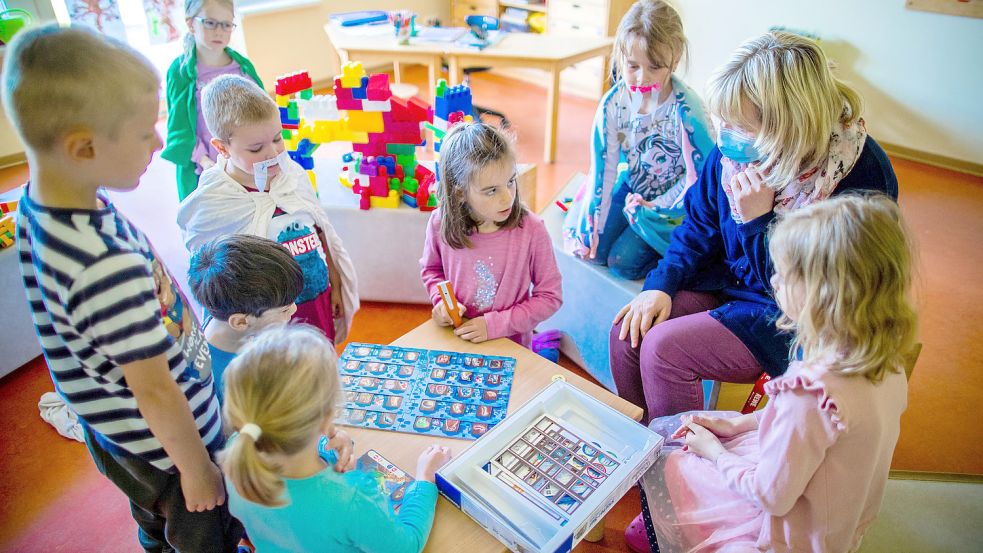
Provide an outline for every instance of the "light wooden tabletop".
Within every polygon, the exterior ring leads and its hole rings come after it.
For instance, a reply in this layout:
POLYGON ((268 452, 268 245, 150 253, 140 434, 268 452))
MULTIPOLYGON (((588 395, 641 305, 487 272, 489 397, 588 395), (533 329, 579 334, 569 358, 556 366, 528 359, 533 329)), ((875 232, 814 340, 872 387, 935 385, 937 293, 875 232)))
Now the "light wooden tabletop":
POLYGON ((573 60, 569 63, 574 63, 584 55, 597 56, 597 52, 606 53, 611 49, 614 39, 607 37, 575 37, 553 34, 525 33, 508 33, 497 43, 481 50, 448 43, 423 43, 404 45, 398 44, 395 36, 390 34, 379 36, 364 36, 348 32, 331 24, 326 24, 325 30, 336 49, 360 52, 436 54, 445 55, 462 55, 491 58, 523 59, 533 61, 555 62, 573 60))
MULTIPOLYGON (((553 375, 562 375, 568 382, 635 420, 641 420, 642 410, 599 386, 539 356, 507 339, 500 339, 479 344, 474 344, 459 339, 447 328, 438 327, 430 320, 391 343, 398 346, 514 357, 517 362, 508 409, 509 414, 513 413, 534 395, 552 382, 553 375)), ((500 552, 506 550, 502 544, 441 496, 438 502, 434 524, 425 552, 442 553, 453 551, 464 551, 470 553, 500 552)), ((374 449, 407 472, 414 474, 418 455, 427 445, 434 443, 449 447, 455 456, 463 452, 473 441, 351 427, 344 428, 356 440, 356 453, 360 454, 369 449, 374 449)))

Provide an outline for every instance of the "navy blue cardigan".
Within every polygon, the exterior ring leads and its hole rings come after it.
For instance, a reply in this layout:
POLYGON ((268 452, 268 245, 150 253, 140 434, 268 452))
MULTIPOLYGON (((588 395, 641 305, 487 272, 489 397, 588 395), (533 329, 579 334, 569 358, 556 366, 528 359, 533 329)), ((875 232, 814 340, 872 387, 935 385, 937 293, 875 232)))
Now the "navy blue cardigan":
MULTIPOLYGON (((769 281, 773 270, 768 253, 767 240, 770 225, 776 216, 773 211, 744 224, 737 224, 731 216, 729 202, 721 186, 721 152, 715 147, 708 157, 699 180, 687 191, 685 199, 686 219, 673 233, 666 255, 646 277, 644 290, 661 290, 673 297, 679 289, 717 293, 724 305, 709 312, 740 339, 752 353, 766 372, 773 376, 783 374, 788 367, 791 336, 778 330, 775 324, 779 312, 769 281)), ((869 135, 860 156, 853 169, 837 186, 833 196, 853 191, 879 191, 887 194, 896 200, 898 196, 897 178, 884 151, 869 135)))

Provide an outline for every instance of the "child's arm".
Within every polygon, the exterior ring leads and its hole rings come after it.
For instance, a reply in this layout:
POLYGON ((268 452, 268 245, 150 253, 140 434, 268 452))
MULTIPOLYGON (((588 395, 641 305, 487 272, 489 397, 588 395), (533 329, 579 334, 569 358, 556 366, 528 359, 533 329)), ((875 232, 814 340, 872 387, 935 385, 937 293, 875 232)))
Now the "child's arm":
POLYGON ((773 398, 769 416, 771 423, 766 432, 760 434, 760 461, 756 464, 745 458, 729 452, 721 453, 716 459, 716 464, 731 488, 759 505, 767 512, 775 516, 783 516, 792 508, 824 460, 828 449, 836 442, 840 430, 829 414, 819 407, 818 392, 801 389, 790 389, 773 398))
POLYGON ((342 291, 343 284, 338 270, 333 257, 327 245, 328 243, 322 230, 318 229, 318 237, 322 244, 327 262, 329 281, 331 288, 331 295, 332 317, 337 318, 344 316, 344 309, 342 291))
POLYGON ((451 458, 449 448, 432 445, 422 453, 417 463, 416 480, 408 487, 398 514, 394 520, 381 504, 372 502, 362 494, 356 494, 356 501, 352 511, 359 514, 358 521, 353 521, 351 535, 352 542, 359 545, 362 551, 394 553, 418 553, 423 549, 432 527, 437 497, 437 489, 434 483, 434 472, 451 458))
POLYGON ((433 305, 438 305, 441 300, 437 285, 447 279, 444 272, 440 248, 440 237, 439 233, 440 221, 432 214, 427 224, 424 246, 420 262, 421 268, 421 277, 433 305))
MULTIPOLYGON (((176 383, 170 371, 168 352, 174 345, 163 324, 160 299, 171 283, 163 273, 155 280, 145 258, 136 251, 106 255, 92 263, 76 276, 69 290, 66 304, 70 321, 99 354, 120 368, 122 376, 113 368, 108 369, 107 378, 115 378, 129 388, 150 431, 158 440, 179 471, 188 509, 202 511, 224 503, 224 491, 220 471, 210 460, 199 433, 187 399, 176 383)), ((183 316, 193 316, 189 310, 183 316)))
POLYGON ((224 504, 225 496, 221 472, 211 460, 199 434, 187 400, 169 372, 167 353, 150 358, 125 364, 121 368, 127 383, 150 430, 159 441, 179 471, 182 489, 188 511, 203 511, 224 504))
POLYGON ((487 330, 488 340, 532 331, 540 323, 548 318, 559 309, 562 303, 562 279, 557 266, 550 238, 542 221, 537 218, 528 217, 525 224, 531 226, 530 237, 531 263, 530 272, 533 288, 530 296, 507 309, 484 313, 487 330))

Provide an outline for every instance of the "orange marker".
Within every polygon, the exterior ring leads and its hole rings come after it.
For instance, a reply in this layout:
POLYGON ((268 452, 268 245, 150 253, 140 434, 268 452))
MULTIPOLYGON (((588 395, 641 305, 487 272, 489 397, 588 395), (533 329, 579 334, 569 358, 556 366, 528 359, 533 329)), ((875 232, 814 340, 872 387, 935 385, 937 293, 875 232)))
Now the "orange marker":
POLYGON ((453 322, 454 327, 459 327, 462 323, 459 311, 459 305, 454 294, 452 285, 448 279, 437 284, 441 299, 445 307, 453 322))

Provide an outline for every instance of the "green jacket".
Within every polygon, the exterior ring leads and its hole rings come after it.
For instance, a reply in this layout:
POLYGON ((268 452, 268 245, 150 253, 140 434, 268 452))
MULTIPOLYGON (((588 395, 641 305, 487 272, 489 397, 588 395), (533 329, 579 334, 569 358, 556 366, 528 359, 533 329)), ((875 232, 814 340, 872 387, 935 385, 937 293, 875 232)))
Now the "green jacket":
MULTIPOLYGON (((175 59, 168 70, 166 81, 166 96, 168 115, 166 146, 160 156, 174 163, 176 167, 179 200, 182 200, 197 187, 196 163, 190 159, 197 143, 196 133, 198 116, 198 108, 196 100, 197 68, 196 61, 196 52, 192 51, 191 56, 187 63, 183 63, 184 56, 175 59)), ((252 63, 246 58, 229 47, 224 50, 240 67, 242 72, 254 80, 262 89, 263 85, 259 78, 252 63)))

